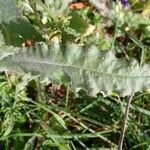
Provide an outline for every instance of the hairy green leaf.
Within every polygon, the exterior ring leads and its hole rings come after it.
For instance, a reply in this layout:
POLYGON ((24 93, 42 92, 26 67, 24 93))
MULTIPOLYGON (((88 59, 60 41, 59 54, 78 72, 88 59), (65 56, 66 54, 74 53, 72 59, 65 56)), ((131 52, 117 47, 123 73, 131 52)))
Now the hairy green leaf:
POLYGON ((65 46, 54 44, 48 46, 43 43, 39 43, 33 48, 27 48, 21 49, 14 54, 10 53, 4 56, 3 58, 3 54, 0 55, 0 71, 6 70, 27 71, 31 71, 35 73, 39 72, 49 77, 51 81, 58 83, 70 83, 73 90, 76 90, 82 88, 86 89, 90 94, 94 95, 101 91, 105 91, 108 95, 113 92, 117 92, 125 96, 131 94, 132 92, 136 92, 146 88, 150 88, 150 65, 148 64, 141 66, 134 60, 133 61, 121 60, 117 59, 112 52, 101 52, 98 48, 94 46, 88 47, 82 47, 75 44, 69 44, 65 46))
POLYGON ((3 1, 5 0, 0 0, 0 24, 3 22, 8 22, 18 17, 21 17, 21 14, 17 8, 15 4, 12 0, 7 0, 3 1))
POLYGON ((45 0, 45 4, 49 6, 51 8, 51 12, 56 15, 57 13, 57 15, 61 12, 68 8, 69 3, 73 1, 74 0, 45 0))
POLYGON ((24 42, 27 39, 31 39, 35 41, 42 41, 43 39, 41 35, 32 27, 25 17, 23 17, 21 13, 18 9, 13 0, 0 0, 0 30, 4 36, 4 37, 6 44, 11 45, 17 46, 24 42))

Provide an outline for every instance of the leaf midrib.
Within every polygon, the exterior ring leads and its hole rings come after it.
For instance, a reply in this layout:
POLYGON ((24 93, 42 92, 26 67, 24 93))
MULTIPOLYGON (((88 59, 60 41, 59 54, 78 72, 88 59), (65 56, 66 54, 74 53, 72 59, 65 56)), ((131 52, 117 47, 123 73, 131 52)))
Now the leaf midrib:
MULTIPOLYGON (((52 63, 45 61, 41 60, 43 61, 37 61, 39 60, 33 61, 35 60, 30 60, 29 62, 37 64, 44 64, 54 66, 64 68, 62 67, 70 68, 74 68, 79 70, 83 70, 91 72, 94 72, 98 74, 101 74, 109 76, 113 76, 125 78, 150 78, 150 76, 136 76, 126 75, 122 75, 111 73, 102 72, 92 69, 83 68, 72 65, 71 66, 69 65, 64 65, 56 63, 52 63)), ((14 60, 16 61, 12 60, 15 62, 20 63, 20 61, 14 60)), ((21 60, 22 63, 25 62, 27 61, 21 60)))

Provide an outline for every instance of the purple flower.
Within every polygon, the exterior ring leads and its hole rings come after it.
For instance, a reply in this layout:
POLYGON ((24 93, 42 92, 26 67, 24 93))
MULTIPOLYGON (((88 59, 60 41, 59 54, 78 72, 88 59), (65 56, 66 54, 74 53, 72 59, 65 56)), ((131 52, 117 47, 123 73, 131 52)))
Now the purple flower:
POLYGON ((129 4, 128 0, 121 0, 122 5, 126 7, 127 6, 129 6, 129 4))

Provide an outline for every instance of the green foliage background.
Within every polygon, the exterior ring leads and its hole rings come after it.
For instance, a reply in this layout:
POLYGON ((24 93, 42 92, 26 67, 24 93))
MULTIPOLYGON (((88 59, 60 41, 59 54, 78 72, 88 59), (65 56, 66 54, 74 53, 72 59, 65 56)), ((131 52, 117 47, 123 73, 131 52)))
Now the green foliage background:
POLYGON ((39 0, 30 1, 20 0, 0 0, 0 101, 0 149, 28 150, 35 149, 57 149, 61 150, 96 149, 117 149, 125 110, 130 94, 134 92, 134 96, 131 104, 128 122, 128 126, 124 141, 123 149, 140 149, 142 150, 149 149, 150 141, 150 105, 149 101, 150 97, 150 68, 149 64, 150 56, 149 49, 150 39, 150 34, 149 1, 145 3, 130 1, 131 8, 126 10, 122 5, 111 2, 107 9, 106 1, 101 1, 101 5, 92 1, 91 2, 98 10, 88 7, 80 10, 76 9, 72 10, 67 9, 69 1, 58 1, 48 0, 43 2, 39 0), (27 44, 28 39, 32 44, 27 44), (100 8, 97 6, 105 6, 100 8))

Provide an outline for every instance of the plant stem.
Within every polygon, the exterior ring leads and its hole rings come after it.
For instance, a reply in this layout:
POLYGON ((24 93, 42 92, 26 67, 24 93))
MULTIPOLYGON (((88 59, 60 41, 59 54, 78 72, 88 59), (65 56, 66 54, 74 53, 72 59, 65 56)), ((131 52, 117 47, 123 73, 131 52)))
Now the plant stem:
POLYGON ((118 150, 122 150, 123 143, 125 135, 125 130, 126 132, 128 118, 130 105, 133 97, 134 95, 134 93, 132 93, 129 98, 126 109, 123 123, 120 137, 118 146, 118 150))
POLYGON ((69 93, 70 87, 68 82, 67 87, 66 100, 65 105, 67 109, 69 98, 69 93))
POLYGON ((5 76, 7 80, 9 87, 11 87, 11 83, 8 73, 8 71, 5 71, 5 76))
POLYGON ((114 35, 110 49, 111 51, 115 49, 114 48, 116 38, 117 32, 119 21, 118 17, 116 21, 116 22, 114 35))
POLYGON ((145 48, 142 48, 141 51, 142 51, 141 54, 140 66, 142 66, 144 64, 145 58, 145 48))

